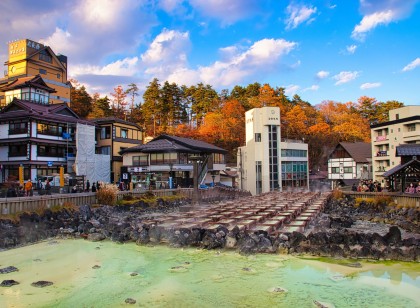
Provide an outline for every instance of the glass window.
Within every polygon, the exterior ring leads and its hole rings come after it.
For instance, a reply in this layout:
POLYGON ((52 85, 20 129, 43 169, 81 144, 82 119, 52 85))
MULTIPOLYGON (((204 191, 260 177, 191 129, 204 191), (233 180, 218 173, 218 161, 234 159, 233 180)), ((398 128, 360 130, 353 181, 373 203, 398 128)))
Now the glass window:
POLYGON ((42 74, 46 75, 47 73, 48 72, 44 69, 39 69, 39 73, 42 74))
POLYGON ((340 173, 340 168, 338 167, 332 167, 331 169, 331 173, 340 173))
POLYGON ((28 132, 28 123, 26 122, 22 123, 10 123, 9 126, 9 134, 23 134, 28 132))
POLYGON ((344 173, 353 173, 353 168, 351 167, 344 167, 344 173))
POLYGON ((141 155, 139 156, 133 156, 133 166, 148 166, 148 155, 141 155))
POLYGON ((261 133, 255 133, 255 142, 261 142, 261 133))
POLYGON ((128 130, 126 129, 121 129, 121 138, 128 138, 128 130))
POLYGON ((105 126, 107 127, 102 127, 101 129, 101 133, 100 138, 103 139, 110 139, 111 129, 111 127, 109 126, 105 126))
POLYGON ((27 145, 25 144, 15 144, 13 145, 9 145, 9 157, 20 156, 26 156, 27 154, 27 145))

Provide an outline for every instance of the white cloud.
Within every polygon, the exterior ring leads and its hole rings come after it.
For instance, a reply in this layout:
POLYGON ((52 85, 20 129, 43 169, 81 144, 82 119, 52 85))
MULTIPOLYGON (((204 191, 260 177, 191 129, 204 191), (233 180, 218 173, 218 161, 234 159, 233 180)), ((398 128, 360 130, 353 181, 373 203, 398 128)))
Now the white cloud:
POLYGON ((331 72, 325 71, 319 71, 316 75, 317 78, 320 79, 324 79, 328 77, 330 73, 331 72))
POLYGON ((318 85, 311 85, 313 86, 303 89, 304 92, 309 91, 316 91, 320 88, 319 87, 318 85))
POLYGON ((290 85, 289 85, 285 87, 285 94, 289 96, 291 96, 297 93, 297 91, 301 88, 297 85, 292 85, 294 84, 290 85))
POLYGON ((212 65, 205 67, 200 67, 199 70, 201 80, 207 83, 217 86, 227 86, 239 82, 244 78, 250 76, 260 73, 269 72, 275 68, 282 56, 287 54, 297 46, 297 43, 288 41, 281 39, 264 39, 256 42, 246 50, 235 54, 231 54, 229 59, 225 61, 217 61, 212 65))
POLYGON ((347 83, 359 77, 360 73, 355 71, 352 72, 348 71, 343 71, 338 74, 332 77, 336 80, 338 81, 334 84, 337 85, 347 83))
POLYGON ((412 70, 419 66, 420 66, 420 58, 417 58, 403 68, 402 71, 404 71, 404 72, 412 70))
POLYGON ((381 83, 377 82, 375 83, 365 83, 360 86, 360 89, 364 90, 367 89, 376 88, 381 86, 381 83))
POLYGON ((172 30, 163 29, 161 33, 154 39, 149 48, 141 57, 143 62, 150 63, 155 63, 159 62, 162 63, 174 61, 178 62, 180 60, 184 61, 186 56, 185 53, 190 44, 188 32, 180 32, 172 30))
POLYGON ((94 66, 78 65, 71 69, 71 75, 77 79, 77 76, 82 75, 94 74, 97 75, 122 76, 134 76, 139 68, 137 67, 138 61, 138 57, 131 58, 126 58, 113 62, 102 67, 98 66, 94 66))
POLYGON ((289 16, 285 21, 286 25, 286 29, 293 29, 300 25, 302 23, 306 21, 309 23, 311 22, 315 19, 310 17, 315 13, 316 13, 317 9, 316 7, 299 6, 297 5, 291 4, 287 7, 286 11, 289 16))
POLYGON ((365 38, 367 32, 368 32, 375 28, 379 25, 383 24, 384 25, 388 24, 396 18, 394 11, 390 10, 379 12, 364 16, 362 20, 359 24, 355 26, 351 36, 355 39, 362 40, 365 38))
POLYGON ((347 46, 346 49, 349 54, 354 54, 357 48, 357 45, 349 45, 351 46, 347 46))

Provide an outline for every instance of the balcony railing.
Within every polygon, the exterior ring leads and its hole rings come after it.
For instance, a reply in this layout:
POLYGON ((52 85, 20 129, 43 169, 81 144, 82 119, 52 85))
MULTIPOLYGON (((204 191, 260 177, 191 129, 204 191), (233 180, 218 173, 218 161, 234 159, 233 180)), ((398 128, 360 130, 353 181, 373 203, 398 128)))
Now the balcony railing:
POLYGON ((382 136, 377 136, 376 139, 377 142, 382 141, 386 141, 387 139, 387 135, 380 135, 382 136))
POLYGON ((387 156, 388 156, 388 151, 379 151, 376 153, 376 157, 387 156))

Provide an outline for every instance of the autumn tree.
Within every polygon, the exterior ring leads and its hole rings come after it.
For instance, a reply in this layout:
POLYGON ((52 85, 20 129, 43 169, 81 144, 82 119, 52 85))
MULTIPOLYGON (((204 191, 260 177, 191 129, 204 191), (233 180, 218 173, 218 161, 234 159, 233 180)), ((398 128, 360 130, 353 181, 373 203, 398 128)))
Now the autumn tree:
POLYGON ((134 108, 135 104, 134 105, 135 99, 138 95, 139 96, 138 90, 139 92, 139 90, 136 84, 134 83, 132 83, 128 85, 128 89, 124 93, 130 97, 131 106, 130 107, 131 112, 134 108))
POLYGON ((123 89, 121 85, 118 85, 115 89, 114 87, 114 92, 109 94, 112 96, 112 109, 114 113, 115 116, 121 119, 125 119, 126 117, 126 107, 127 103, 126 98, 127 94, 126 93, 123 89))
POLYGON ((70 99, 71 101, 70 106, 75 113, 82 118, 86 118, 92 110, 92 98, 87 92, 85 86, 81 85, 77 83, 75 86, 72 86, 71 91, 70 99))
POLYGON ((377 112, 376 117, 378 123, 381 123, 389 121, 389 111, 395 109, 399 108, 404 107, 404 103, 395 100, 391 100, 384 103, 379 103, 377 112))

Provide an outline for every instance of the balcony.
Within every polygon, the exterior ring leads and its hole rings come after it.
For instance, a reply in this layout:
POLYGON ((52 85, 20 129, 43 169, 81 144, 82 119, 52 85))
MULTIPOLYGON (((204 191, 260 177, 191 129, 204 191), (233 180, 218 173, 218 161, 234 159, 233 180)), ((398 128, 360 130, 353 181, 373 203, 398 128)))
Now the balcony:
POLYGON ((376 154, 376 157, 381 157, 388 156, 388 151, 380 150, 382 151, 378 151, 376 154))
POLYGON ((382 135, 380 136, 376 136, 376 137, 375 141, 378 142, 386 141, 388 140, 388 136, 386 135, 382 135))
POLYGON ((378 170, 377 168, 376 172, 382 172, 380 173, 385 172, 386 172, 386 167, 384 166, 378 166, 378 170))

